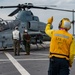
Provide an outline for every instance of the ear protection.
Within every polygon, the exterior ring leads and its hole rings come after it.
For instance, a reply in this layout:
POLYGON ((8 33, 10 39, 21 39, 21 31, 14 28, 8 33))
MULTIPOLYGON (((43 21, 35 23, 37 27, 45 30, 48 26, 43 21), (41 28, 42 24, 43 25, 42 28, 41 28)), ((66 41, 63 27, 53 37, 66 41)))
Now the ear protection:
POLYGON ((60 22, 58 28, 64 28, 68 30, 71 28, 71 23, 69 19, 67 18, 63 18, 60 22))
POLYGON ((62 19, 59 24, 58 28, 61 28, 62 23, 62 19))

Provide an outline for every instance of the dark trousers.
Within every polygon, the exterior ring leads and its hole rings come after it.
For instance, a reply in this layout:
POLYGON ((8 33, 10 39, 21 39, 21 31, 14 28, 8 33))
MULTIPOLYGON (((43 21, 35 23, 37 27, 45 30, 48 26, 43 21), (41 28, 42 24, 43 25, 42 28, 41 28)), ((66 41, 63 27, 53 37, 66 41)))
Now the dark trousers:
POLYGON ((31 43, 27 42, 23 45, 25 46, 25 50, 27 54, 30 54, 30 44, 31 43))
POLYGON ((59 58, 53 57, 51 58, 50 58, 49 62, 49 66, 48 75, 69 75, 69 64, 68 60, 67 60, 64 58, 59 58))
POLYGON ((20 55, 20 41, 15 39, 13 40, 14 46, 14 55, 20 55))

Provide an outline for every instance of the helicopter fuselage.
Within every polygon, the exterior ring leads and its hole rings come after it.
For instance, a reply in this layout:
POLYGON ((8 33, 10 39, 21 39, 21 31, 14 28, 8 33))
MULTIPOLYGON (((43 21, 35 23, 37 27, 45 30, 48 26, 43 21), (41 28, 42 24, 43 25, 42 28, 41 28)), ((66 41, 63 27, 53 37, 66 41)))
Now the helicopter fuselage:
MULTIPOLYGON (((6 48, 4 49, 8 48, 13 47, 12 32, 14 30, 15 26, 18 26, 19 30, 21 34, 21 39, 22 40, 20 41, 23 41, 22 36, 25 29, 29 30, 28 31, 28 33, 31 37, 31 39, 30 43, 33 44, 38 44, 36 43, 42 44, 43 42, 43 36, 45 36, 45 32, 44 31, 46 24, 42 22, 40 22, 38 17, 33 15, 34 14, 30 11, 26 11, 22 10, 24 11, 20 11, 15 20, 9 21, 10 22, 6 21, 7 23, 8 24, 4 24, 0 25, 1 28, 0 33, 1 37, 0 35, 0 48, 6 48)), ((21 43, 21 47, 22 46, 22 42, 21 43)))

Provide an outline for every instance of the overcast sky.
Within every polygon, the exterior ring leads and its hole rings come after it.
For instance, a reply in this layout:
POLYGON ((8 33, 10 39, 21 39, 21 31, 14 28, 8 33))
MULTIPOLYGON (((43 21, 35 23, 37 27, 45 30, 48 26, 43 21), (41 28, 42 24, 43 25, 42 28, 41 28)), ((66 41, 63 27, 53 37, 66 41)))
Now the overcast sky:
MULTIPOLYGON (((0 0, 0 6, 5 6, 9 5, 7 6, 14 5, 15 5, 27 3, 33 3, 33 5, 38 6, 43 6, 52 7, 50 6, 55 5, 57 6, 53 8, 57 8, 66 9, 72 10, 75 10, 75 0, 0 0)), ((52 16, 54 16, 54 22, 53 23, 54 29, 57 29, 59 22, 62 18, 66 17, 70 19, 72 22, 72 13, 70 12, 61 11, 51 10, 35 9, 30 9, 33 13, 34 15, 39 17, 40 21, 47 23, 47 19, 52 16)), ((8 8, 10 9, 0 9, 0 18, 2 18, 6 20, 6 19, 10 19, 8 20, 13 19, 14 19, 14 18, 16 15, 12 17, 8 17, 9 14, 13 11, 14 11, 13 7, 12 9, 8 8)), ((71 32, 72 34, 72 29, 70 30, 71 32)))

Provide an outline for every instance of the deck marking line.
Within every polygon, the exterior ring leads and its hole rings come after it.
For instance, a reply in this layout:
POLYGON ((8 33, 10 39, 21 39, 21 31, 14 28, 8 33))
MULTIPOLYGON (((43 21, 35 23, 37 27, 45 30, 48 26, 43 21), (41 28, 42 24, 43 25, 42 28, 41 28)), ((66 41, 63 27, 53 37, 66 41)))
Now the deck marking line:
MULTIPOLYGON (((28 59, 30 58, 26 59, 27 58, 23 59, 15 59, 18 61, 22 61, 33 60, 49 60, 49 58, 43 58, 37 59, 39 58, 34 58, 28 59)), ((2 61, 8 61, 6 62, 10 61, 9 62, 11 61, 8 59, 0 59, 0 63, 2 61)))
MULTIPOLYGON (((38 58, 31 59, 27 58, 29 59, 24 58, 26 59, 15 59, 18 61, 34 61, 32 60, 36 61, 40 60, 41 61, 46 61, 50 59, 48 58, 44 58, 36 59, 38 58)), ((4 61, 9 62, 11 61, 8 59, 0 59, 0 62, 6 62, 4 61)), ((75 58, 74 59, 75 61, 75 58)))
POLYGON ((12 63, 17 69, 21 74, 22 75, 31 75, 18 63, 16 59, 15 59, 7 52, 5 52, 6 55, 12 63))
POLYGON ((17 59, 17 61, 39 61, 37 60, 42 61, 46 61, 50 59, 40 58, 42 59, 33 58, 35 59, 17 59))
POLYGON ((37 55, 41 55, 48 56, 50 54, 46 54, 38 53, 32 53, 30 54, 37 55))

